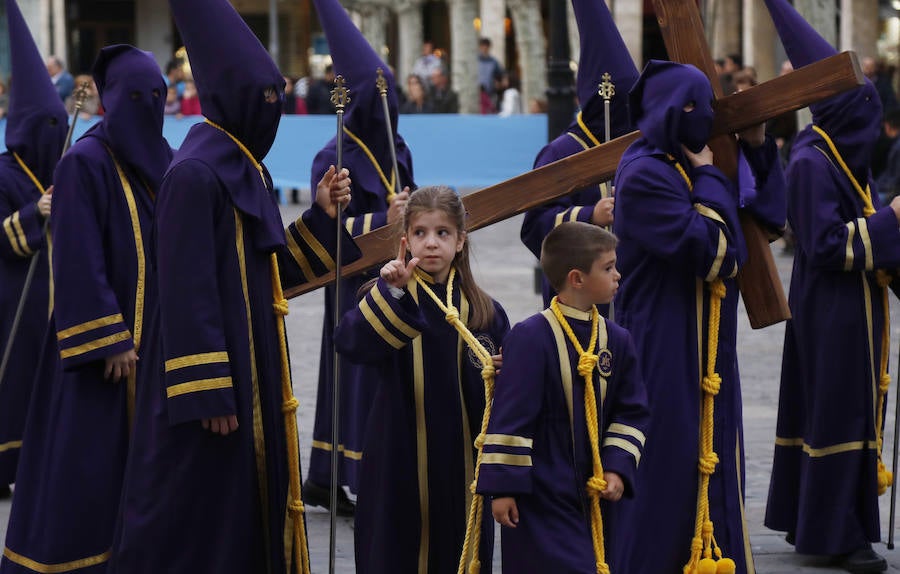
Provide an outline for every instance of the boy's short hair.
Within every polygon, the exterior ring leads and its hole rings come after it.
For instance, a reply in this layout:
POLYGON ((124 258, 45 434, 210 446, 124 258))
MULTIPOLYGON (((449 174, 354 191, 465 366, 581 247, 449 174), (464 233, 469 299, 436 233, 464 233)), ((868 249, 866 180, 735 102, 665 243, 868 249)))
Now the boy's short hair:
POLYGON ((565 286, 566 278, 571 270, 575 269, 588 274, 595 260, 603 254, 615 250, 618 241, 615 235, 599 226, 582 222, 565 222, 554 228, 545 238, 542 244, 540 261, 542 269, 553 289, 559 292, 565 286))

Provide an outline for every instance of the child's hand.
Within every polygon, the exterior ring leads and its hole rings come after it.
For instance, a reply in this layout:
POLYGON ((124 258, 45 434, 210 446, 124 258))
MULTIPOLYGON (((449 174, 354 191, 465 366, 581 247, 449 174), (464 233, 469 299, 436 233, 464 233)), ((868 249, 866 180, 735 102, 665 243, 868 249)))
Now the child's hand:
POLYGON ((710 146, 705 146, 701 151, 695 154, 682 144, 682 149, 685 155, 694 168, 706 165, 713 165, 713 153, 709 147, 710 146))
POLYGON ((104 378, 110 382, 117 383, 124 378, 127 378, 136 368, 136 363, 138 360, 138 356, 134 349, 130 349, 121 353, 112 356, 106 357, 105 361, 104 378))
POLYGON ((419 261, 419 257, 413 257, 407 264, 405 260, 407 251, 407 240, 405 236, 401 238, 399 251, 396 259, 389 262, 383 266, 380 272, 380 276, 391 286, 402 289, 406 287, 419 261))
POLYGON ((391 201, 387 213, 387 223, 392 224, 398 221, 402 220, 409 197, 409 186, 403 188, 402 192, 394 196, 391 201))
POLYGON ((41 216, 45 218, 50 216, 51 211, 51 207, 53 187, 52 184, 41 197, 37 203, 38 210, 41 216))
POLYGON ((609 471, 604 471, 604 479, 607 483, 607 488, 599 494, 601 498, 614 502, 620 500, 624 492, 624 484, 621 478, 617 473, 609 471))
POLYGON ((228 415, 226 416, 213 417, 208 419, 202 419, 201 423, 203 428, 215 434, 219 434, 222 436, 226 436, 232 432, 236 431, 238 427, 238 423, 236 415, 228 415))
POLYGON ((315 202, 332 218, 336 218, 338 214, 338 204, 342 209, 348 205, 351 199, 350 190, 351 181, 349 177, 349 172, 346 168, 342 169, 340 173, 336 173, 336 169, 332 164, 323 176, 317 186, 315 197, 315 202))
POLYGON ((492 502, 492 513, 496 522, 503 526, 515 529, 519 520, 519 516, 515 498, 511 497, 496 498, 492 502))
POLYGON ((503 363, 502 352, 502 347, 500 350, 500 354, 494 355, 491 356, 493 366, 494 366, 496 375, 499 375, 503 363))

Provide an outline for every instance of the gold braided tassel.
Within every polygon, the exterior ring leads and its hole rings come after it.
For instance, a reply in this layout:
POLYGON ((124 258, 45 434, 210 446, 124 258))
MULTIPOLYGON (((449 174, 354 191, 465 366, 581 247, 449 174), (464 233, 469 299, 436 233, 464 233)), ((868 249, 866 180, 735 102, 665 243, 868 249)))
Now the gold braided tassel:
POLYGON ((481 376, 484 382, 485 408, 480 432, 475 441, 477 452, 473 481, 469 488, 473 496, 467 519, 466 533, 458 567, 458 574, 464 574, 466 570, 466 563, 471 553, 468 570, 469 574, 476 574, 480 572, 481 562, 479 557, 484 501, 484 497, 477 494, 476 490, 482 457, 482 450, 489 420, 494 391, 495 370, 491 354, 471 332, 462 321, 458 311, 452 302, 453 285, 457 269, 451 267, 447 284, 446 303, 442 302, 428 285, 417 273, 415 279, 425 292, 445 315, 445 320, 454 327, 482 364, 481 376))
POLYGON ((283 404, 282 408, 285 418, 285 430, 287 446, 289 478, 289 495, 288 509, 293 521, 293 541, 296 552, 295 571, 299 574, 310 574, 309 555, 307 543, 304 516, 305 509, 303 504, 299 471, 299 441, 296 414, 299 403, 292 391, 284 322, 283 317, 288 314, 288 303, 282 292, 277 256, 273 253, 271 257, 271 272, 273 296, 273 308, 275 312, 280 354, 282 391, 283 404))
POLYGON ((586 485, 590 501, 592 539, 596 563, 596 574, 611 574, 605 559, 605 546, 602 516, 600 506, 601 493, 607 488, 600 457, 598 408, 593 381, 593 373, 599 361, 597 351, 598 328, 600 317, 596 307, 592 307, 591 320, 591 335, 588 348, 584 350, 559 306, 558 297, 551 299, 551 309, 579 356, 577 371, 583 377, 585 385, 584 406, 592 458, 593 472, 586 485))

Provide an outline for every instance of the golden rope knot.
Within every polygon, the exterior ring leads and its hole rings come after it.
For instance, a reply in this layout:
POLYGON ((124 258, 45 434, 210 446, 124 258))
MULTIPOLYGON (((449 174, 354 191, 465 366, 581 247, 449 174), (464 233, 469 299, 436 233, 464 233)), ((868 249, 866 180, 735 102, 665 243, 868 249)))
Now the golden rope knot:
POLYGON ((455 307, 451 306, 447 309, 445 316, 445 320, 449 323, 453 323, 459 319, 459 311, 455 307))
POLYGON ((891 381, 890 374, 885 373, 880 376, 879 381, 879 391, 882 393, 886 393, 889 389, 891 381))
POLYGON ((596 562, 596 568, 597 574, 610 574, 610 569, 608 565, 604 562, 598 562, 600 561, 596 562))
POLYGON ((288 505, 288 510, 293 514, 301 514, 305 512, 305 507, 302 500, 296 499, 292 499, 288 505))
POLYGON ((715 468, 719 461, 717 454, 713 452, 702 455, 699 461, 699 468, 701 473, 707 475, 713 475, 715 468))
POLYGON ((707 393, 714 396, 719 393, 722 381, 721 376, 717 373, 714 372, 707 376, 703 377, 702 384, 702 390, 707 393))
POLYGON ((712 520, 704 520, 701 531, 702 533, 702 538, 707 538, 713 535, 714 531, 714 526, 712 520))
POLYGON ((579 358, 577 369, 578 373, 583 377, 587 378, 590 377, 599 360, 598 355, 591 353, 582 353, 579 358))
POLYGON ((692 553, 698 553, 702 552, 703 546, 703 542, 701 537, 695 536, 691 542, 691 547, 692 553))
POLYGON ((721 299, 725 297, 726 293, 726 288, 724 283, 720 278, 711 283, 710 289, 712 296, 721 299))
POLYGON ((298 408, 299 402, 296 397, 292 396, 289 400, 285 401, 282 406, 282 412, 285 413, 295 412, 298 408))
POLYGON ((474 446, 478 449, 482 449, 485 442, 485 437, 484 433, 479 433, 476 438, 474 444, 474 446))
POLYGON ((483 379, 489 377, 494 378, 496 370, 493 364, 488 364, 483 366, 481 371, 481 375, 483 379))
POLYGON ((273 302, 273 307, 277 315, 286 316, 289 312, 288 303, 287 299, 281 299, 273 302))
POLYGON ((604 480, 602 476, 596 476, 596 475, 589 478, 587 482, 587 487, 589 490, 599 494, 607 489, 608 484, 606 480, 604 480))
POLYGON ((477 482, 478 481, 474 480, 470 483, 469 489, 471 494, 475 495, 476 493, 477 495, 477 482))
POLYGON ((470 563, 469 570, 469 574, 479 574, 481 566, 481 564, 480 560, 476 558, 470 563))

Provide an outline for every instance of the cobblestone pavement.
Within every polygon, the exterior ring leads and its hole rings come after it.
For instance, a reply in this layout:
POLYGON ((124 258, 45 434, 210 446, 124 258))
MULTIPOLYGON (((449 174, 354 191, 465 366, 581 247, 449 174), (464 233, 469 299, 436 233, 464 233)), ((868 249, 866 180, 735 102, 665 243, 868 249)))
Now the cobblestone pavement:
MULTIPOLYGON (((747 466, 746 513, 758 574, 786 574, 842 571, 813 558, 796 555, 784 541, 782 535, 768 530, 762 526, 772 460, 784 324, 757 331, 751 330, 741 306, 738 339, 743 394, 747 466)), ((474 270, 481 286, 504 305, 513 324, 540 310, 540 298, 533 290, 534 259, 518 240, 521 216, 472 234, 474 270)), ((306 468, 310 450, 323 304, 321 291, 291 300, 287 322, 292 358, 292 369, 296 393, 301 404, 299 411, 302 465, 306 468)), ((307 512, 313 573, 327 573, 329 568, 329 516, 323 509, 313 508, 307 512)), ((336 572, 346 574, 354 572, 352 520, 340 519, 337 533, 336 572)), ((780 243, 772 247, 786 289, 791 269, 791 257, 782 253, 780 243)), ((900 550, 888 551, 882 543, 875 548, 889 559, 889 572, 900 574, 900 550)), ((891 401, 886 423, 885 452, 891 453, 894 405, 891 401)), ((900 339, 900 307, 894 299, 892 340, 895 347, 900 339)), ((11 503, 0 500, 0 537, 4 537, 11 503)), ((887 537, 889 494, 881 498, 883 537, 887 537)), ((285 206, 282 211, 286 222, 300 214, 298 206, 285 206)), ((499 572, 499 561, 495 560, 495 572, 499 572)))

